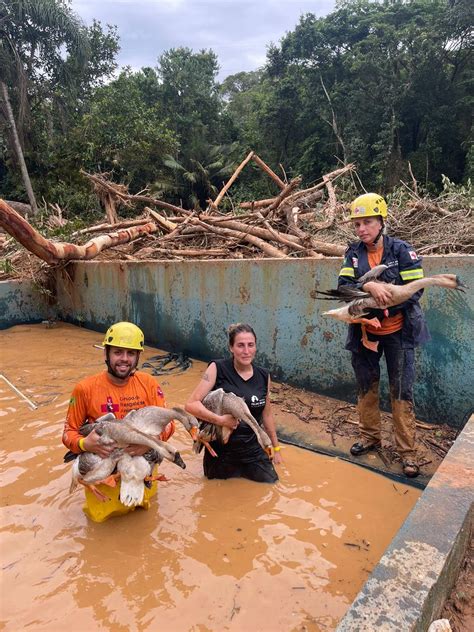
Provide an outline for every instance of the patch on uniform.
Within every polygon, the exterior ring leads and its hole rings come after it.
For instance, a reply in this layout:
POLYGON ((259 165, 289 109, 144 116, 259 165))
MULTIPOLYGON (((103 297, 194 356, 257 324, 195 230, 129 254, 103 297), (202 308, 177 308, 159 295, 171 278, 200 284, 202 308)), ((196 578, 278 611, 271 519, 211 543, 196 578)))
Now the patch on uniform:
POLYGON ((353 256, 352 261, 353 268, 358 268, 358 258, 353 256))
POLYGON ((158 396, 163 397, 164 397, 164 394, 161 388, 158 386, 157 388, 157 392, 158 396))
POLYGON ((75 397, 71 397, 69 401, 69 405, 71 406, 75 405, 75 397))
POLYGON ((100 408, 102 413, 114 413, 119 411, 119 404, 114 403, 111 396, 109 396, 108 395, 106 404, 101 404, 100 408))
POLYGON ((408 250, 411 259, 414 260, 418 260, 418 256, 417 254, 414 250, 410 250, 409 252, 408 250))

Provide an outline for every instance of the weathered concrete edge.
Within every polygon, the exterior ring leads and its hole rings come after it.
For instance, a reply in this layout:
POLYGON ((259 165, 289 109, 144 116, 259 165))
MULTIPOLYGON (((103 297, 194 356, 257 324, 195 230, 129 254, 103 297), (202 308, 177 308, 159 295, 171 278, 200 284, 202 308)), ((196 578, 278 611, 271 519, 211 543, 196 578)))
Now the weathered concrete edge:
POLYGON ((474 452, 474 416, 472 416, 415 506, 337 628, 337 632, 426 632, 431 621, 438 617, 457 576, 461 559, 465 554, 474 518, 474 474, 472 457, 474 452))
POLYGON ((306 436, 301 432, 290 431, 286 429, 284 422, 280 422, 277 427, 278 438, 281 443, 291 445, 326 456, 335 457, 378 474, 405 485, 409 485, 418 489, 424 490, 432 478, 422 473, 416 478, 410 479, 400 473, 384 468, 383 463, 375 465, 361 459, 353 457, 347 452, 339 448, 320 444, 316 441, 308 440, 306 436))
POLYGON ((0 330, 8 328, 16 325, 25 324, 38 323, 45 319, 56 317, 56 307, 48 305, 47 297, 44 292, 39 291, 38 287, 31 281, 10 280, 6 281, 0 281, 0 330))

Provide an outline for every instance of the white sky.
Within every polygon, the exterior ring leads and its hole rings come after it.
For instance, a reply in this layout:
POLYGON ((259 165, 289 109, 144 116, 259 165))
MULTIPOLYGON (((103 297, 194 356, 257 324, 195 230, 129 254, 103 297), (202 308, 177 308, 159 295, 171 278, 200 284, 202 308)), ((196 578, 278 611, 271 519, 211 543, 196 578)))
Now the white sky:
POLYGON ((210 48, 217 54, 220 66, 219 80, 237 72, 254 70, 265 64, 267 47, 271 42, 278 43, 285 33, 294 29, 301 15, 310 12, 320 17, 329 13, 334 9, 334 0, 308 1, 304 0, 189 0, 72 0, 72 9, 89 26, 94 18, 104 25, 111 24, 118 26, 121 49, 118 56, 119 66, 130 65, 135 71, 144 66, 155 67, 160 54, 169 49, 184 46, 197 51, 210 48))

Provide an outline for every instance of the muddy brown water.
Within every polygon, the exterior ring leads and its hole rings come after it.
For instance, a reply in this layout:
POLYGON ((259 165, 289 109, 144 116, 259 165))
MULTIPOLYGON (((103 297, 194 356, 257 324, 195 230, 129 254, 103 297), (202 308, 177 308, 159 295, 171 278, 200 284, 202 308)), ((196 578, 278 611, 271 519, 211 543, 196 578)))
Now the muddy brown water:
MULTIPOLYGON (((188 465, 184 471, 166 462, 161 469, 171 480, 160 484, 149 511, 140 510, 96 525, 82 513, 83 490, 69 494, 70 466, 62 462, 61 432, 70 392, 78 380, 103 368, 102 352, 92 346, 101 341, 100 334, 62 323, 50 328, 44 325, 18 326, 0 332, 1 356, 0 372, 39 407, 35 410, 0 379, 1 543, 2 563, 1 630, 18 630, 86 632, 91 630, 188 632, 227 631, 333 631, 420 495, 419 491, 343 461, 287 445, 282 452, 286 463, 279 467, 280 482, 273 486, 243 480, 207 481, 202 474, 201 457, 192 453, 189 437, 180 427, 172 440, 188 465)), ((186 373, 158 377, 169 405, 183 404, 206 365, 197 361, 186 373)), ((144 359, 157 353, 156 349, 146 348, 144 359)))

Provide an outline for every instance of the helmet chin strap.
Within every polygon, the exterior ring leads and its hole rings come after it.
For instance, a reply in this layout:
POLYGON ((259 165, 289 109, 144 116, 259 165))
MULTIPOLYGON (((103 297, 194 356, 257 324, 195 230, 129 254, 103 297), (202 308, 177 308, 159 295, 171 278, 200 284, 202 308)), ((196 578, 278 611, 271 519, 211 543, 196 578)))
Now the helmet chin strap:
POLYGON ((110 351, 109 346, 106 346, 106 358, 105 362, 107 366, 108 373, 112 375, 114 377, 118 379, 125 379, 131 376, 136 372, 140 354, 140 352, 138 353, 136 362, 134 367, 133 367, 125 378, 121 375, 117 374, 113 369, 110 363, 109 355, 110 351))

